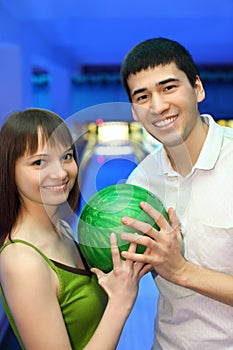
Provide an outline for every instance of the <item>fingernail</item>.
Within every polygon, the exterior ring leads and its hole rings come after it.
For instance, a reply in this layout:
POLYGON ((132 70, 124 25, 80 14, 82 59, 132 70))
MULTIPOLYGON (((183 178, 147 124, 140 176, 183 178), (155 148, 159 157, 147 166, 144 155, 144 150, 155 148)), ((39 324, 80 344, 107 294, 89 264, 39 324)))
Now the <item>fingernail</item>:
POLYGON ((121 233, 121 238, 123 239, 127 238, 127 234, 125 233, 121 233))
POLYGON ((128 217, 122 217, 122 223, 128 223, 129 221, 128 217))
POLYGON ((112 243, 116 243, 117 242, 117 238, 115 233, 113 231, 110 235, 110 242, 112 243))

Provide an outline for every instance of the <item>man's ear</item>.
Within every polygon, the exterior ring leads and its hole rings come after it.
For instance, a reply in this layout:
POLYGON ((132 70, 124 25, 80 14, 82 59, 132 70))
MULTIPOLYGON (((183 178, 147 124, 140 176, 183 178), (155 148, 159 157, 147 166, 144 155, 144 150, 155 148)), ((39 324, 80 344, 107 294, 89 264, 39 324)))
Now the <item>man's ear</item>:
POLYGON ((196 80, 194 88, 196 92, 197 100, 197 102, 202 102, 205 98, 205 91, 201 80, 199 76, 197 74, 196 79, 196 80))
POLYGON ((139 121, 139 120, 133 106, 133 104, 131 108, 133 118, 135 121, 139 121))

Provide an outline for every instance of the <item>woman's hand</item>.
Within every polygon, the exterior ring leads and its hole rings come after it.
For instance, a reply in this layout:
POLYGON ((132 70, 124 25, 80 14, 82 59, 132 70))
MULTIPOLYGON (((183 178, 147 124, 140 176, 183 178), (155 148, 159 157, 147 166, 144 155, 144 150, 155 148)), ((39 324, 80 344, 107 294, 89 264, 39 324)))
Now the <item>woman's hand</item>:
POLYGON ((149 224, 127 217, 122 218, 122 223, 144 233, 145 235, 122 233, 121 238, 128 241, 143 245, 147 248, 144 254, 137 254, 131 251, 126 251, 122 252, 122 256, 128 260, 149 264, 155 269, 158 274, 170 281, 175 283, 179 280, 179 276, 181 276, 183 268, 186 262, 182 254, 182 235, 180 229, 180 224, 172 208, 168 209, 169 222, 155 209, 147 203, 141 201, 141 207, 146 213, 152 217, 161 230, 158 231, 149 224))
MULTIPOLYGON (((141 278, 146 273, 151 270, 151 265, 147 264, 143 262, 135 262, 131 260, 123 260, 120 255, 119 249, 117 243, 117 237, 113 232, 110 237, 111 250, 112 256, 113 266, 113 270, 106 274, 99 269, 93 268, 90 270, 97 275, 98 281, 102 288, 105 290, 109 297, 109 299, 118 299, 122 305, 122 302, 131 309, 135 301, 138 291, 138 285, 141 278)), ((135 254, 136 250, 137 244, 138 243, 132 242, 129 247, 129 254, 135 254)))
MULTIPOLYGON (((94 334, 85 349, 102 349, 104 343, 104 349, 112 350, 117 348, 117 345, 123 328, 133 306, 137 296, 139 282, 142 276, 151 270, 151 266, 142 262, 134 262, 130 260, 123 260, 120 255, 119 249, 117 243, 117 238, 115 234, 111 234, 110 238, 113 266, 113 270, 106 274, 99 269, 93 267, 91 271, 96 274, 100 285, 108 295, 109 299, 103 316, 94 334)), ((129 247, 129 254, 135 254, 137 245, 134 241, 129 247)))

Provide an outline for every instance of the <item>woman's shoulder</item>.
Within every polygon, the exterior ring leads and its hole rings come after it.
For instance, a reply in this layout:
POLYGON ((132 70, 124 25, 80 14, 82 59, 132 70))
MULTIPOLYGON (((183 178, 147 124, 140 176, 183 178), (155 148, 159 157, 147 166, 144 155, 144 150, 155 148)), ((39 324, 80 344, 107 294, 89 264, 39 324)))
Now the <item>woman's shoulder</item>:
POLYGON ((9 274, 17 272, 18 273, 22 272, 23 273, 33 273, 40 270, 45 263, 45 259, 42 259, 40 251, 31 243, 20 239, 15 240, 6 242, 1 249, 0 260, 0 273, 9 274))
POLYGON ((25 290, 37 290, 37 294, 44 293, 44 290, 48 291, 52 289, 55 291, 59 290, 59 283, 56 276, 50 266, 42 256, 38 252, 36 249, 32 249, 31 245, 30 245, 17 241, 12 243, 8 243, 2 251, 0 255, 0 283, 4 290, 8 293, 10 289, 17 289, 18 293, 21 289, 21 296, 25 290))

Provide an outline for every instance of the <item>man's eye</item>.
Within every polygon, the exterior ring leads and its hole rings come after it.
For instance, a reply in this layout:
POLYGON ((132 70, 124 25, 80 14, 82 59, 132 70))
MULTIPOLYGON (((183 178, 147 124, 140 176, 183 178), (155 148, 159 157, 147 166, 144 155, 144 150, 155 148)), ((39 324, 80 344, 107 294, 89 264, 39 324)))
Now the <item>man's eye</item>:
POLYGON ((173 85, 170 85, 165 87, 165 91, 169 91, 175 88, 177 86, 173 85))
POLYGON ((137 100, 140 101, 144 100, 148 98, 148 95, 142 95, 140 96, 139 96, 137 100))

